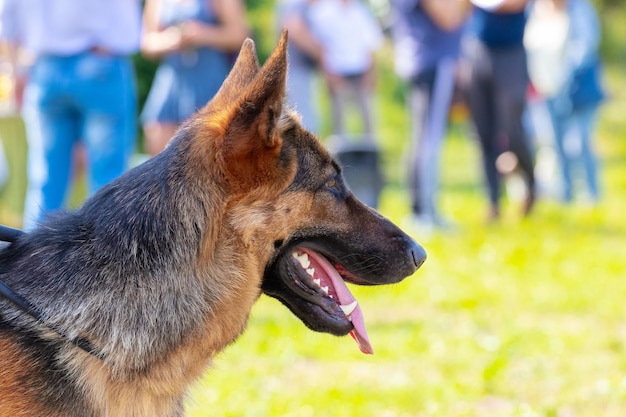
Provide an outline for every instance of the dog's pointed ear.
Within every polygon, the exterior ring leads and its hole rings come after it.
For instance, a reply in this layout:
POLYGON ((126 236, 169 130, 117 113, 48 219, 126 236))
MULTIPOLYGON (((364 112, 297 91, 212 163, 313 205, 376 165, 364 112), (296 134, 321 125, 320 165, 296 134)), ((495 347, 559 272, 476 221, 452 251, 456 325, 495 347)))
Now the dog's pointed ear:
POLYGON ((235 103, 230 107, 224 141, 224 155, 227 160, 227 165, 232 172, 241 179, 247 176, 257 176, 259 171, 266 170, 275 165, 276 159, 281 149, 282 141, 278 127, 278 123, 281 116, 284 97, 287 71, 287 31, 283 30, 277 46, 265 63, 251 81, 243 87, 235 103))
POLYGON ((222 106, 236 100, 244 87, 252 81, 259 71, 260 67, 257 55, 254 41, 248 37, 244 41, 232 69, 213 99, 209 104, 217 102, 222 106))
POLYGON ((281 114, 285 92, 287 69, 287 31, 283 29, 278 45, 254 78, 246 87, 239 97, 239 103, 232 115, 230 123, 230 130, 237 132, 246 131, 252 136, 256 136, 264 145, 270 148, 280 145, 280 140, 276 131, 276 124, 281 114))

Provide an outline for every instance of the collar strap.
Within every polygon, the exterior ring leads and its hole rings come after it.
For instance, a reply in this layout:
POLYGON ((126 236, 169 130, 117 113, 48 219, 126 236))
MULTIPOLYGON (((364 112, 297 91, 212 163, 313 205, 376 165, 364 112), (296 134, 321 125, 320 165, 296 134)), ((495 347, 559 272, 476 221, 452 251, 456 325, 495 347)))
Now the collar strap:
MULTIPOLYGON (((71 343, 76 346, 95 357, 104 361, 105 355, 97 351, 89 341, 81 337, 71 338, 56 329, 51 325, 45 322, 41 315, 27 300, 12 290, 7 284, 0 280, 0 296, 9 301, 24 313, 34 318, 43 325, 71 343)), ((0 225, 0 241, 13 242, 20 236, 24 234, 23 231, 0 225)))
POLYGON ((81 337, 71 338, 56 329, 51 325, 45 322, 41 316, 28 301, 16 293, 5 283, 0 280, 0 296, 3 297, 12 303, 23 312, 35 319, 43 325, 74 345, 80 348, 91 355, 103 360, 104 359, 104 355, 96 350, 89 341, 81 337))

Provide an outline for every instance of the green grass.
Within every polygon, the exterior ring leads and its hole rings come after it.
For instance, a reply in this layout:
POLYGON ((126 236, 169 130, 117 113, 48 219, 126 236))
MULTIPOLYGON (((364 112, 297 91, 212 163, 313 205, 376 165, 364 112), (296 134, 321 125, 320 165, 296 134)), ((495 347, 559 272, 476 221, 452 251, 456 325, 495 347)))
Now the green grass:
MULTIPOLYGON (((626 94, 626 82, 620 68, 612 70, 609 80, 614 97, 603 109, 598 134, 598 150, 603 162, 604 199, 599 207, 564 207, 553 201, 541 200, 531 218, 520 219, 518 202, 505 200, 504 217, 498 225, 485 225, 486 203, 481 186, 477 151, 462 125, 456 125, 443 150, 442 209, 458 223, 458 232, 421 239, 430 257, 416 275, 393 287, 352 288, 363 309, 375 355, 363 356, 349 337, 342 338, 311 332, 277 301, 263 296, 252 310, 248 329, 238 341, 215 359, 213 367, 193 390, 188 404, 189 416, 255 416, 468 417, 622 417, 626 415, 626 219, 626 94)), ((381 109, 381 135, 390 185, 385 191, 381 211, 399 224, 408 212, 408 198, 403 183, 403 150, 406 145, 406 113, 397 100, 391 100, 381 109)), ((21 206, 14 196, 20 192, 4 190, 0 200, 0 222, 15 224, 21 206)), ((9 155, 24 156, 3 138, 9 155)), ((23 178, 12 179, 23 185, 23 178)))

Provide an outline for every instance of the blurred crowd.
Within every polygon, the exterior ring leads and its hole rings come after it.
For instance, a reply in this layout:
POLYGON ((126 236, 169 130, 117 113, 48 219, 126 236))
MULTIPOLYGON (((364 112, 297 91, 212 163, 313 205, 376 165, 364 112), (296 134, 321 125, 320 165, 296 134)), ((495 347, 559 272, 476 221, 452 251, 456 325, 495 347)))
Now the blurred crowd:
MULTIPOLYGON (((539 197, 556 196, 566 204, 583 201, 595 205, 602 199, 598 158, 594 148, 595 119, 604 95, 599 49, 601 24, 590 0, 390 0, 384 19, 374 13, 367 2, 360 0, 276 0, 276 28, 289 28, 287 99, 300 115, 304 126, 315 133, 328 132, 328 145, 343 158, 360 153, 374 158, 351 161, 362 171, 353 178, 365 178, 380 191, 381 177, 367 177, 367 171, 376 170, 379 148, 375 109, 376 65, 387 34, 392 43, 396 73, 406 87, 406 109, 410 124, 405 164, 412 212, 406 224, 424 233, 454 229, 454 220, 443 214, 439 204, 441 151, 449 124, 450 108, 459 98, 468 111, 471 131, 481 155, 488 222, 501 218, 501 200, 510 177, 523 184, 519 197, 521 216, 530 216, 539 197), (325 89, 330 105, 320 105, 320 87, 325 89), (321 128, 321 119, 330 119, 330 129, 321 128)), ((141 147, 149 157, 160 153, 181 123, 211 100, 225 78, 245 37, 252 36, 243 0, 0 0, 0 39, 3 45, 0 66, 0 112, 19 112, 24 121, 28 146, 27 168, 28 178, 23 227, 29 229, 48 214, 65 206, 72 179, 81 171, 86 175, 89 195, 128 169, 140 135, 144 140, 141 147), (139 104, 133 58, 137 54, 159 63, 145 103, 139 104)), ((0 146, 0 181, 7 180, 6 162, 0 146)), ((368 204, 377 205, 376 195, 368 204)))

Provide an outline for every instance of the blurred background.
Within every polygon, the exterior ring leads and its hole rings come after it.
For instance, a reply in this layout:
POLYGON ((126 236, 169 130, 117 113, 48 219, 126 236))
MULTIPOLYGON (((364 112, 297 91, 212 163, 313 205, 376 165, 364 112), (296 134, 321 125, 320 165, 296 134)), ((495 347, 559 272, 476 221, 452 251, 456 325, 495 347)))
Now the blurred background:
MULTIPOLYGON (((214 367, 191 393, 188 404, 189 416, 368 416, 377 417, 456 416, 626 417, 626 233, 626 10, 622 0, 594 0, 602 26, 601 52, 607 98, 600 108, 594 142, 599 161, 603 198, 596 204, 564 204, 547 190, 540 191, 532 216, 522 217, 517 210, 519 197, 515 177, 506 181, 500 222, 485 223, 486 202, 480 168, 480 151, 470 132, 467 109, 462 100, 454 100, 441 157, 440 206, 456 222, 453 230, 421 235, 418 230, 408 230, 425 248, 430 258, 414 276, 397 285, 384 288, 352 288, 364 312, 375 354, 363 357, 352 340, 311 332, 275 300, 263 296, 254 308, 245 334, 214 361, 214 367)), ((383 45, 376 55, 377 78, 374 100, 376 134, 384 182, 378 210, 401 226, 411 211, 406 172, 410 124, 406 106, 407 84, 395 75, 392 42, 386 30, 383 45)), ((0 223, 21 228, 26 186, 26 145, 23 123, 8 99, 12 96, 10 78, 0 62, 0 135, 6 162, 0 194, 0 223)), ((278 31, 275 0, 246 0, 246 17, 262 63, 276 44, 278 31)), ((137 54, 133 58, 136 66, 140 107, 147 95, 158 63, 137 54)), ((332 133, 330 100, 324 88, 316 90, 321 111, 320 137, 325 141, 332 133)), ((390 9, 387 0, 371 0, 368 4, 385 30, 390 9)), ((84 181, 77 177, 69 206, 79 206, 86 196, 84 181)), ((144 158, 141 140, 137 149, 137 160, 144 158)), ((550 171, 544 175, 548 181, 557 174, 550 171)))

